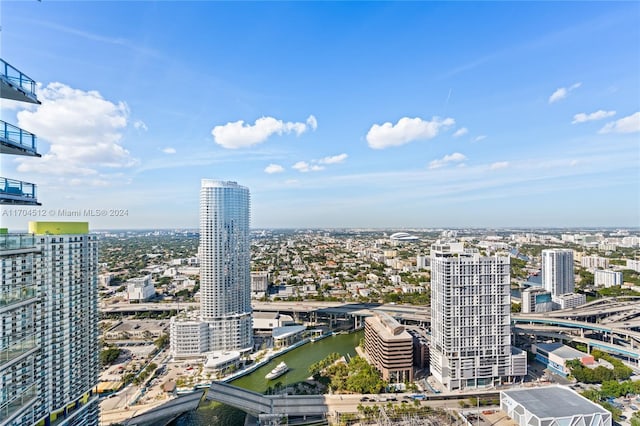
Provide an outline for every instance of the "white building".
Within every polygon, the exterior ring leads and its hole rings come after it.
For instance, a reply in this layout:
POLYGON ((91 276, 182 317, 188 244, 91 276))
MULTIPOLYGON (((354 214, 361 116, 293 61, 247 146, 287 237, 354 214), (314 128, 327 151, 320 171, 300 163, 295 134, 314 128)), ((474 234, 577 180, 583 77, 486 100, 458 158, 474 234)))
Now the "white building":
POLYGON ((554 305, 554 309, 568 309, 580 306, 586 303, 586 295, 577 293, 567 293, 562 295, 552 296, 553 303, 554 305))
POLYGON ((604 257, 598 256, 583 256, 581 260, 581 266, 588 269, 595 269, 600 268, 605 269, 609 267, 609 259, 604 257))
POLYGON ((431 247, 431 313, 432 335, 430 351, 431 373, 449 390, 497 385, 510 376, 526 376, 526 355, 518 351, 514 352, 517 362, 512 362, 510 318, 510 259, 506 257, 481 257, 477 250, 464 249, 463 243, 438 243, 431 247))
POLYGON ((553 305, 551 293, 543 288, 537 287, 530 287, 522 291, 521 296, 521 313, 541 313, 553 311, 553 305))
POLYGON ((268 288, 268 283, 269 275, 267 271, 255 271, 251 273, 251 288, 252 296, 258 298, 265 296, 268 288))
MULTIPOLYGON (((200 263, 200 320, 207 325, 207 336, 200 333, 190 332, 190 338, 206 338, 207 342, 193 343, 193 347, 204 348, 209 352, 232 351, 249 352, 253 346, 251 296, 249 213, 250 207, 250 197, 248 188, 239 185, 235 182, 203 179, 201 183, 200 200, 200 241, 198 258, 200 263)), ((180 351, 181 336, 172 337, 172 351, 175 357, 180 351)), ((182 320, 177 319, 172 326, 179 333, 183 331, 183 327, 177 323, 182 320)))
POLYGON ((423 255, 417 255, 416 258, 416 267, 417 271, 427 269, 429 268, 429 256, 423 255))
POLYGON ((626 262, 626 268, 629 269, 633 270, 637 272, 640 272, 640 260, 627 259, 626 262))
POLYGON ((597 404, 585 398, 569 388, 555 385, 538 388, 515 389, 500 392, 500 407, 518 426, 541 425, 575 425, 612 426, 612 417, 611 413, 597 404))
POLYGON ((197 319, 191 320, 179 319, 172 316, 170 324, 170 345, 173 356, 178 359, 183 358, 202 357, 207 352, 209 352, 209 328, 208 324, 197 319))
POLYGON ((575 287, 575 283, 573 259, 573 250, 567 249, 547 249, 542 251, 542 285, 547 291, 551 292, 552 296, 556 296, 573 292, 575 287))
POLYGON ((605 270, 595 270, 594 273, 594 285, 597 286, 611 287, 614 286, 621 286, 623 283, 623 273, 619 271, 605 270))
POLYGON ((146 275, 148 276, 134 278, 127 280, 127 292, 129 301, 140 302, 147 301, 155 296, 155 289, 151 279, 151 275, 146 275))

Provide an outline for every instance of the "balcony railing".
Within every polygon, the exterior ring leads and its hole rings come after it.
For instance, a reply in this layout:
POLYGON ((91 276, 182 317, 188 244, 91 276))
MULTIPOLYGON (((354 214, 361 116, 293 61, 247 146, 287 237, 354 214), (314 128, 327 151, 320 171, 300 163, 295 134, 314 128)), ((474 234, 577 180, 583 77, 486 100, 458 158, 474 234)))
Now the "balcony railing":
POLYGON ((34 400, 37 396, 37 386, 33 384, 18 395, 0 406, 0 423, 1 423, 18 412, 30 407, 33 405, 34 400))
POLYGON ((5 307, 33 298, 37 296, 37 292, 34 287, 22 286, 24 287, 13 289, 6 291, 0 292, 0 310, 5 307))
POLYGON ((37 155, 37 140, 35 135, 20 128, 0 120, 0 141, 4 145, 0 147, 0 153, 18 154, 37 155))
POLYGON ((31 234, 10 233, 8 234, 0 234, 0 251, 17 250, 33 248, 35 247, 35 237, 31 234))
POLYGON ((12 342, 5 347, 0 349, 0 367, 18 358, 37 347, 36 337, 35 334, 31 334, 16 341, 12 342))
POLYGON ((17 180, 4 178, 0 177, 0 204, 11 204, 34 205, 39 205, 36 196, 36 185, 31 183, 24 182, 17 180))
POLYGON ((14 67, 0 58, 0 78, 3 84, 10 86, 14 93, 6 92, 3 86, 2 97, 4 98, 35 103, 41 103, 37 100, 37 96, 35 91, 36 87, 36 82, 14 67), (16 92, 23 96, 15 96, 16 92))

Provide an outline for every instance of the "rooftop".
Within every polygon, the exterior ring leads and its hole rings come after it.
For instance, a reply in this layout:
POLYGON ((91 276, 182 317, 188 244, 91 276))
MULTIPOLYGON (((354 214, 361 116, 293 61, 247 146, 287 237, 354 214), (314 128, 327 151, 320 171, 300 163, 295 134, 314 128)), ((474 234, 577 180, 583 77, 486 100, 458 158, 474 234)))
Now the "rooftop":
POLYGON ((530 412, 540 419, 571 417, 577 415, 587 415, 595 413, 599 413, 608 414, 608 411, 578 394, 568 388, 560 386, 551 386, 549 387, 522 389, 503 391, 501 393, 506 395, 513 400, 524 407, 530 412))
POLYGON ((535 346, 564 359, 575 359, 584 357, 589 355, 571 347, 564 345, 561 343, 551 343, 547 344, 543 343, 540 343, 535 346))
POLYGON ((386 341, 397 340, 403 341, 407 339, 412 340, 411 336, 399 322, 389 315, 383 312, 375 312, 374 315, 365 319, 366 324, 370 325, 382 339, 386 341))

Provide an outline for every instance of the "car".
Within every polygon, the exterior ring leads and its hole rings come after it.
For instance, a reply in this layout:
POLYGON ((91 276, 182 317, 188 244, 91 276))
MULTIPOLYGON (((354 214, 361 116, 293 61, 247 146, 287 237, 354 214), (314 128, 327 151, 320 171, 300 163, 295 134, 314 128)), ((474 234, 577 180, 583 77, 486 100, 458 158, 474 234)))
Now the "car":
POLYGON ((397 401, 397 398, 395 397, 392 397, 388 398, 388 401, 397 401))
POLYGON ((369 401, 369 398, 367 397, 363 397, 361 398, 360 399, 361 402, 369 401))
POLYGON ((630 405, 631 410, 636 411, 638 410, 638 407, 635 405, 630 405))

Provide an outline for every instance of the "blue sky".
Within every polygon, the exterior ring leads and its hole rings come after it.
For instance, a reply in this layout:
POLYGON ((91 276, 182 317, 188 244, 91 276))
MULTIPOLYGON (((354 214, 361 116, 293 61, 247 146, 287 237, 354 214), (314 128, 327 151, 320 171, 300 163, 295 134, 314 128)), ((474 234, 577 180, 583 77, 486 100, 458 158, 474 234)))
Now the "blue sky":
MULTIPOLYGON (((392 227, 639 226, 640 215, 640 3, 542 2, 353 3, 87 2, 2 2, 1 57, 40 83, 38 107, 2 102, 2 119, 38 134, 41 159, 2 156, 2 175, 38 184, 39 199, 50 220, 71 218, 56 215, 58 209, 126 209, 127 217, 85 217, 94 229, 197 227, 200 178, 234 180, 251 189, 253 227, 392 227)), ((27 218, 2 216, 3 226, 25 229, 27 218)))

